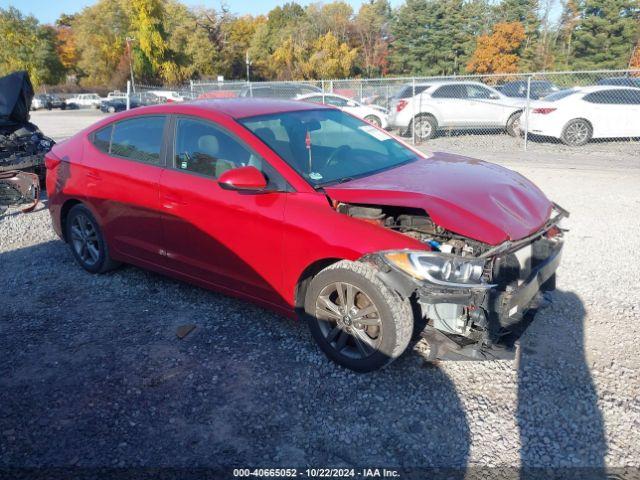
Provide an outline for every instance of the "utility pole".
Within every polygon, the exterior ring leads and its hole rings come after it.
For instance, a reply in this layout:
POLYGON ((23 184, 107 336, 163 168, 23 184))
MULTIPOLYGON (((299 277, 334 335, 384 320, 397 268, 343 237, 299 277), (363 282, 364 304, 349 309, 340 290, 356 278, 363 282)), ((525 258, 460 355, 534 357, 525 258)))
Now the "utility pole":
POLYGON ((133 69, 132 62, 132 54, 131 43, 136 39, 132 37, 126 37, 127 48, 128 52, 130 68, 131 86, 133 92, 135 93, 135 86, 133 69))
POLYGON ((246 54, 245 60, 246 64, 246 73, 247 81, 249 84, 250 80, 250 67, 252 63, 250 60, 249 56, 249 52, 247 49, 246 54))

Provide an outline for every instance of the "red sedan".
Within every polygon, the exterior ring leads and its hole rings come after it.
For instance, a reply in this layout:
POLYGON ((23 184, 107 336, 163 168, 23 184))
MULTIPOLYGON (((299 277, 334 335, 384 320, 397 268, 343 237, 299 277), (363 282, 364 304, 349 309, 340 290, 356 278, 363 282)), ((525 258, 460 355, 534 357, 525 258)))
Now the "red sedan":
POLYGON ((235 99, 147 107, 111 116, 59 144, 46 156, 49 207, 56 233, 67 243, 79 264, 90 273, 102 273, 124 262, 252 301, 291 316, 305 317, 320 348, 334 361, 357 371, 371 371, 402 355, 416 329, 428 340, 433 358, 500 358, 512 356, 514 347, 503 340, 522 323, 524 314, 535 306, 540 291, 553 289, 564 239, 557 221, 568 213, 549 201, 538 188, 521 175, 490 163, 448 154, 423 154, 368 123, 333 108, 294 101, 235 99))

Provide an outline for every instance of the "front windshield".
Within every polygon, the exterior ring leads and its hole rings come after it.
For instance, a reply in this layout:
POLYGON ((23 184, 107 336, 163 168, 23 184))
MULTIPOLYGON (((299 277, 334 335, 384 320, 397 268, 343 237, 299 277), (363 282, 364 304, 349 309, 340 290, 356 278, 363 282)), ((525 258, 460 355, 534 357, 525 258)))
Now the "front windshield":
POLYGON ((317 186, 346 181, 359 177, 365 176, 415 160, 418 155, 385 132, 381 131, 367 123, 337 110, 321 109, 278 113, 242 119, 239 121, 280 156, 312 185, 317 186))

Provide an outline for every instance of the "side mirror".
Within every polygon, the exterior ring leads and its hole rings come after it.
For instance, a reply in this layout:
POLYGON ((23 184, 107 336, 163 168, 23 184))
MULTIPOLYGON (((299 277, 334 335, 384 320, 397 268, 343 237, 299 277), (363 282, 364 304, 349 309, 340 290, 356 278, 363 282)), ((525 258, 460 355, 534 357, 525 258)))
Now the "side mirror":
POLYGON ((489 97, 491 99, 492 99, 496 100, 501 98, 499 94, 495 93, 491 93, 489 97))
POLYGON ((352 100, 350 100, 347 102, 347 106, 350 107, 356 107, 358 106, 356 102, 352 100))
POLYGON ((232 169, 225 172, 218 178, 218 182, 221 188, 229 190, 244 191, 259 191, 264 190, 267 186, 267 181, 265 177, 258 169, 253 166, 245 166, 232 169))

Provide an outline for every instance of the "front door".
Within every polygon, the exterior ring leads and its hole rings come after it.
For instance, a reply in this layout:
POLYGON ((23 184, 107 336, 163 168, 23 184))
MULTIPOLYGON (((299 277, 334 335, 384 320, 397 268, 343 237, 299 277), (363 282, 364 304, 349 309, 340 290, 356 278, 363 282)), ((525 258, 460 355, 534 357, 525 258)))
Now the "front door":
POLYGON ((284 182, 264 160, 248 148, 241 140, 212 122, 190 117, 175 117, 173 152, 173 164, 163 172, 160 184, 160 202, 166 214, 163 220, 164 243, 168 268, 213 285, 276 304, 284 303, 277 291, 280 287, 283 258, 282 245, 282 223, 286 196, 284 182), (268 192, 252 193, 225 190, 218 185, 217 178, 227 170, 250 164, 262 171, 269 180, 268 192))
MULTIPOLYGON (((440 86, 432 93, 431 98, 439 113, 440 126, 447 127, 466 127, 471 124, 473 113, 468 102, 466 90, 464 85, 455 83, 440 86)), ((415 99, 419 101, 416 107, 417 112, 423 111, 421 101, 423 95, 419 95, 415 99)), ((425 99, 424 104, 428 105, 429 101, 425 99)))

